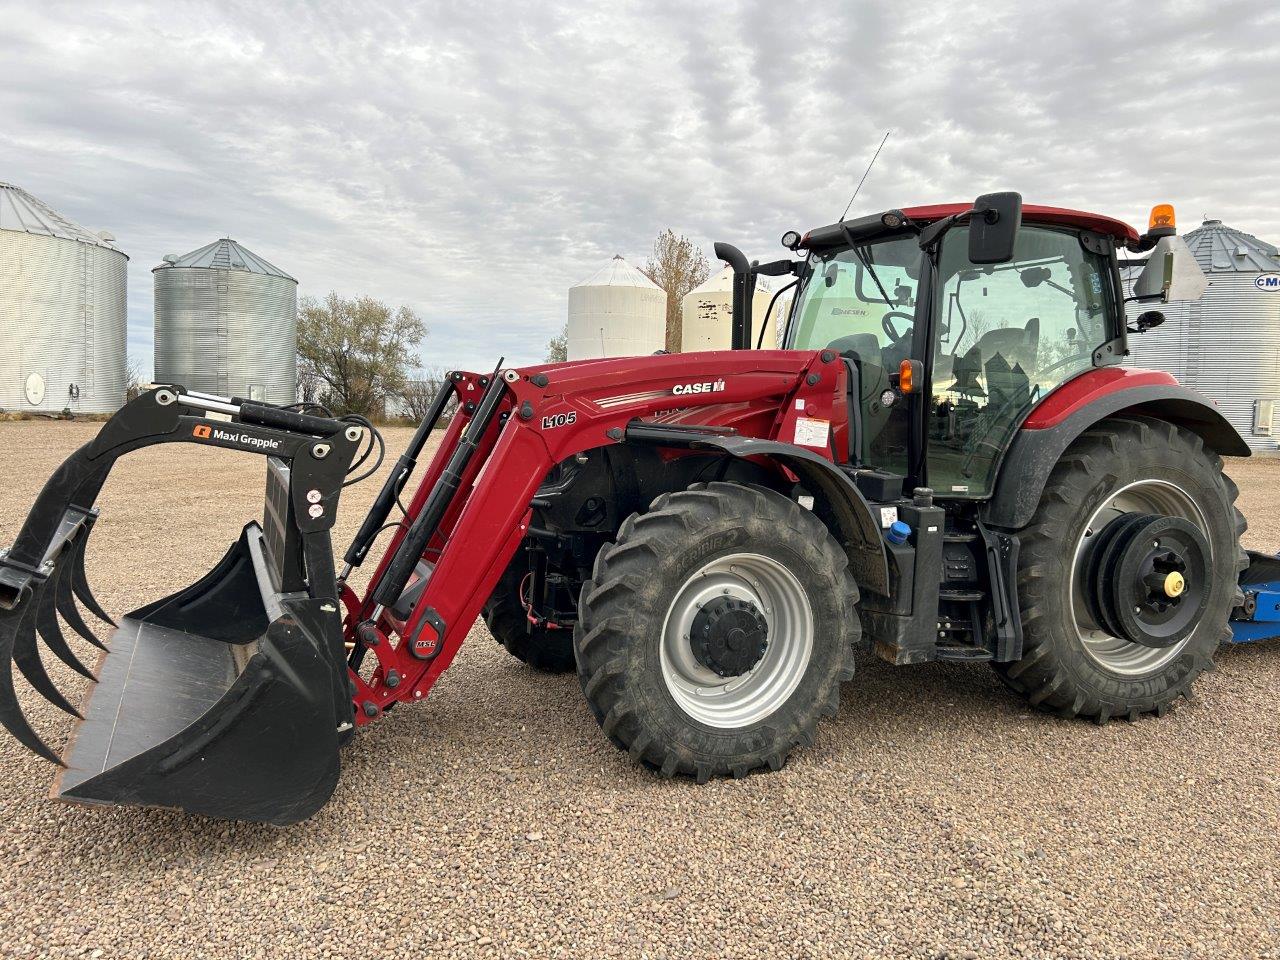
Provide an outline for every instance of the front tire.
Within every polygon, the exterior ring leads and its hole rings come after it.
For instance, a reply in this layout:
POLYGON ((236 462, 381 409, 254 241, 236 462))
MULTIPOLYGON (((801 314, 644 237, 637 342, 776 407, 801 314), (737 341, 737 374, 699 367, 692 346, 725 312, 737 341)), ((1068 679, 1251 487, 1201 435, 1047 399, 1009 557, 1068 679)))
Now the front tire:
MULTIPOLYGON (((1106 722, 1111 717, 1165 712, 1211 664, 1218 645, 1230 636, 1227 617, 1240 598, 1237 580, 1248 559, 1238 543, 1246 522, 1234 505, 1238 489, 1222 472, 1221 460, 1196 435, 1164 421, 1136 417, 1104 421, 1075 440, 1052 472, 1032 522, 1021 534, 1018 588, 1024 631, 1024 654, 1019 661, 994 665, 1007 684, 1039 709, 1106 722), (1188 570, 1187 581, 1202 592, 1164 598, 1143 583, 1121 584, 1121 538, 1153 517, 1175 517, 1202 546, 1185 549, 1199 584, 1188 570), (1178 631, 1176 603, 1195 601, 1195 619, 1178 631), (1125 631, 1147 642, 1131 642, 1125 631)), ((1158 540, 1136 544, 1129 554, 1140 559, 1140 550, 1161 545, 1158 540)))
POLYGON ((814 515, 775 491, 729 483, 712 483, 657 497, 647 513, 631 515, 597 557, 592 578, 583 585, 574 640, 580 680, 590 708, 610 740, 637 760, 667 776, 692 775, 701 783, 714 776, 742 776, 761 767, 780 768, 796 744, 810 744, 819 717, 837 713, 840 682, 853 676, 853 649, 861 634, 855 609, 857 594, 844 552, 814 515))

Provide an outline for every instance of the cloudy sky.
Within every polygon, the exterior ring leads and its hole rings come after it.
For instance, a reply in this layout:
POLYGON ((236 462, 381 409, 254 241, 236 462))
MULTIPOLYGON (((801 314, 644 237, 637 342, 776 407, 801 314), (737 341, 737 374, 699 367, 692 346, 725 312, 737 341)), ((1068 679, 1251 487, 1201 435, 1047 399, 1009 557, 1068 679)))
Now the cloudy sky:
POLYGON ((1280 8, 1264 3, 1107 4, 838 2, 822 4, 744 3, 339 3, 90 4, 0 0, 0 180, 16 183, 91 229, 110 229, 130 257, 130 349, 150 369, 153 265, 228 234, 299 278, 301 295, 368 294, 418 310, 429 322, 425 363, 487 368, 501 352, 514 362, 536 361, 565 318, 567 289, 616 252, 641 265, 657 233, 670 226, 703 244, 730 239, 755 257, 779 254, 778 235, 836 219, 885 130, 894 131, 854 208, 855 213, 1015 188, 1029 201, 1087 208, 1143 223, 1152 202, 1175 202, 1184 231, 1206 214, 1280 243, 1280 8))

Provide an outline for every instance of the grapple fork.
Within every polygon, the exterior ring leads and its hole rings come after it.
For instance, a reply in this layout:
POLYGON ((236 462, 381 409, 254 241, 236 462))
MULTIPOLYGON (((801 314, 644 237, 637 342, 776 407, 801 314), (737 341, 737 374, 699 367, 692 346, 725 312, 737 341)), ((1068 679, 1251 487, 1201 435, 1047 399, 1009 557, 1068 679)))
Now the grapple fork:
POLYGON ((193 394, 174 386, 152 389, 120 409, 93 441, 73 453, 47 482, 11 548, 0 552, 0 724, 32 751, 63 768, 55 785, 56 797, 87 803, 169 806, 214 816, 286 823, 307 817, 329 799, 338 775, 338 748, 354 729, 330 539, 344 476, 364 432, 350 423, 242 400, 193 394), (250 522, 219 564, 190 587, 129 613, 116 624, 92 594, 85 569, 86 544, 99 515, 92 505, 117 458, 140 447, 181 440, 267 456, 267 488, 263 522, 250 522), (15 666, 31 687, 77 721, 61 757, 41 738, 21 711, 13 683, 15 666), (96 682, 79 708, 55 687, 42 658, 38 640, 69 669, 96 682), (96 678, 69 644, 64 628, 101 650, 96 678), (106 644, 94 634, 80 607, 115 629, 106 644))

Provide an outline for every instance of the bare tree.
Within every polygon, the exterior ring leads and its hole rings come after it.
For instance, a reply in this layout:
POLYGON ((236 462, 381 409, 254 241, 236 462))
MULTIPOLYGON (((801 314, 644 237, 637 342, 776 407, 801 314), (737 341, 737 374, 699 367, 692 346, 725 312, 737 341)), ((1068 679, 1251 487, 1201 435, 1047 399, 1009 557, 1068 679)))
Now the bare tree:
POLYGON ((356 413, 371 417, 382 416, 386 401, 400 396, 410 363, 426 334, 425 321, 405 305, 396 309, 370 297, 345 299, 332 292, 322 302, 309 297, 301 301, 298 316, 298 361, 300 381, 304 392, 313 392, 315 398, 337 414, 356 413))
POLYGON ((655 241, 653 253, 642 271, 667 294, 666 350, 677 353, 681 348, 682 332, 682 299, 711 275, 711 266, 705 256, 692 240, 682 235, 677 236, 671 229, 666 229, 655 241))
POLYGON ((567 321, 560 333, 550 339, 547 345, 546 362, 551 363, 558 363, 567 361, 567 321))
POLYGON ((135 356, 129 355, 126 361, 125 402, 133 400, 142 392, 143 386, 142 368, 141 361, 135 356))
MULTIPOLYGON (((399 413, 405 419, 417 424, 424 420, 437 393, 444 382, 447 372, 441 367, 427 367, 414 372, 405 382, 398 396, 399 413)), ((447 415, 441 421, 447 423, 447 415)))

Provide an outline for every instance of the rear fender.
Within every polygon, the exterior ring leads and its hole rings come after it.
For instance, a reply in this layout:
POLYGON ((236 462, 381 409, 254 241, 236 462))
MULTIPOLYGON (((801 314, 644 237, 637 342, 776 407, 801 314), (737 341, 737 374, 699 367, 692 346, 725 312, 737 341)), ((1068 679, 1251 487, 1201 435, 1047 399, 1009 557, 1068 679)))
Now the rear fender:
POLYGON ((1114 368, 1092 370, 1052 392, 1027 418, 1003 460, 993 496, 983 507, 983 520, 990 525, 1018 530, 1030 523, 1050 474, 1068 447, 1086 430, 1107 418, 1137 415, 1171 422, 1200 436, 1211 450, 1226 456, 1249 456, 1251 450, 1241 436, 1206 396, 1179 384, 1172 376, 1164 372, 1114 368))

